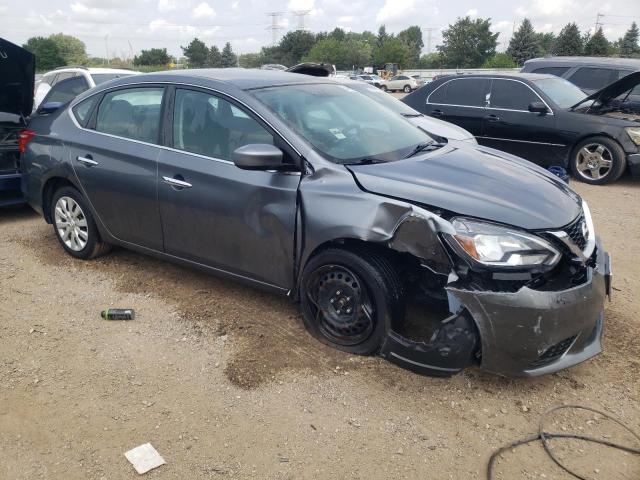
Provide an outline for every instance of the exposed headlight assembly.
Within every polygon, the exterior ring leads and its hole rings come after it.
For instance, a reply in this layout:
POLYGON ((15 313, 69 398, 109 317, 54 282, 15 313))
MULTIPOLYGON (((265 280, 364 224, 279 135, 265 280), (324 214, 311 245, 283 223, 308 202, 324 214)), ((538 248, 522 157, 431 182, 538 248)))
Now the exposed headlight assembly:
POLYGON ((517 229, 461 217, 457 217, 450 221, 457 233, 448 239, 454 248, 472 261, 487 267, 494 267, 500 269, 518 269, 538 267, 550 267, 554 265, 560 260, 561 254, 550 243, 539 237, 517 229))
POLYGON ((625 129, 628 135, 634 144, 640 146, 640 127, 628 127, 625 129))

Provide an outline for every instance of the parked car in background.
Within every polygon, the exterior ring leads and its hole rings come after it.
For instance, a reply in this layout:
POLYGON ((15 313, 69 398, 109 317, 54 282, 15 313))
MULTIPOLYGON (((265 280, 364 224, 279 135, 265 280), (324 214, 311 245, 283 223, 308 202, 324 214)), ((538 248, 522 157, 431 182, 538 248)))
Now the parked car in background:
MULTIPOLYGON (((626 58, 586 57, 561 57, 551 57, 537 58, 526 61, 521 71, 525 72, 556 75, 569 81, 577 86, 587 94, 591 94, 635 71, 640 71, 640 59, 626 58)), ((640 98, 640 86, 631 94, 640 98)))
POLYGON ((365 82, 370 85, 372 85, 378 88, 382 88, 382 86, 387 84, 386 80, 383 79, 377 75, 373 74, 363 74, 357 76, 359 79, 365 82))
POLYGON ((283 65, 279 64, 265 64, 260 67, 260 68, 264 70, 278 70, 282 71, 287 70, 287 67, 283 65))
POLYGON ((38 107, 51 88, 55 86, 57 83, 70 78, 77 78, 77 85, 82 85, 85 91, 100 84, 114 79, 132 75, 139 72, 124 69, 77 67, 60 67, 58 69, 45 73, 40 79, 35 88, 35 92, 34 109, 38 107))
POLYGON ((409 93, 414 90, 418 88, 417 80, 407 75, 397 75, 387 80, 386 84, 382 86, 382 89, 386 91, 404 91, 405 93, 409 93))
MULTIPOLYGON (((402 116, 440 142, 448 142, 449 140, 462 141, 473 143, 477 143, 475 137, 469 132, 460 127, 451 123, 427 116, 410 107, 396 98, 369 84, 362 82, 344 82, 348 87, 362 94, 402 116)), ((334 81, 342 81, 338 78, 333 78, 334 81)))
POLYGON ((609 258, 595 232, 587 204, 563 182, 531 162, 467 142, 440 143, 400 115, 352 89, 331 80, 283 72, 237 69, 163 72, 114 81, 81 94, 67 106, 32 117, 22 159, 25 191, 30 204, 50 223, 63 249, 75 258, 88 259, 107 252, 110 245, 118 245, 252 284, 299 300, 305 326, 318 340, 353 354, 379 354, 400 365, 425 374, 449 376, 472 364, 501 375, 528 376, 547 374, 589 359, 601 351, 604 299, 611 289, 609 258), (405 328, 405 309, 419 312, 420 333, 405 328))
POLYGON ((24 199, 21 190, 20 157, 20 150, 27 139, 22 133, 26 126, 26 120, 32 109, 35 72, 35 59, 34 55, 20 47, 0 38, 0 207, 24 203, 24 199))
POLYGON ((640 175, 640 110, 637 103, 629 100, 628 94, 636 88, 640 80, 640 72, 635 72, 608 86, 589 97, 572 83, 553 75, 524 73, 508 74, 475 74, 445 77, 431 83, 402 99, 406 104, 423 113, 455 124, 471 132, 479 143, 525 158, 546 167, 556 165, 570 168, 576 178, 587 183, 600 184, 612 182, 619 178, 627 166, 633 175, 640 175))
POLYGON ((415 75, 411 75, 411 79, 412 78, 416 81, 418 88, 428 83, 427 79, 426 79, 422 77, 418 74, 413 74, 415 75))

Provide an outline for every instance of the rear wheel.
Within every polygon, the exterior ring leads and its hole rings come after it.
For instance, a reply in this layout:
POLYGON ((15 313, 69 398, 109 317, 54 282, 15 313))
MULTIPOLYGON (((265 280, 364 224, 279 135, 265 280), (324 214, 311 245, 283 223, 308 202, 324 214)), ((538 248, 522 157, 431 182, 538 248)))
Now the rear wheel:
POLYGON ((110 245, 101 241, 93 218, 86 202, 82 196, 74 187, 64 187, 55 192, 52 199, 51 208, 54 231, 58 240, 67 253, 77 258, 84 259, 94 258, 110 251, 110 245))
POLYGON ((406 93, 410 93, 411 91, 411 86, 409 85, 405 85, 403 89, 404 92, 406 93))
POLYGON ((301 285, 301 306, 305 326, 312 335, 324 343, 345 351, 356 354, 370 354, 378 352, 385 338, 387 330, 393 324, 402 320, 404 309, 402 302, 402 287, 398 276, 390 262, 383 257, 374 253, 364 252, 355 253, 345 249, 332 248, 321 252, 310 260, 304 270, 301 285))
POLYGON ((586 183, 597 185, 613 182, 619 178, 624 171, 626 164, 626 157, 623 149, 616 141, 606 137, 599 136, 586 139, 576 145, 573 151, 571 162, 571 168, 576 178, 586 183))
POLYGON ((389 91, 388 90, 387 86, 386 85, 382 85, 380 88, 385 92, 389 91))

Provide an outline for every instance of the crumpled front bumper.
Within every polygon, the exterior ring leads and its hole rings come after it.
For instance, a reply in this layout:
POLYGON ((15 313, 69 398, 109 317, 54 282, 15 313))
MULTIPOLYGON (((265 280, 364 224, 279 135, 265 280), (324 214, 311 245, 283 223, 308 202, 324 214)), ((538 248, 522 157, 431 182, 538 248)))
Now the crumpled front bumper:
POLYGON ((601 352, 605 297, 611 293, 611 272, 610 257, 597 239, 595 267, 589 267, 586 283, 561 291, 534 290, 524 286, 515 292, 476 291, 447 287, 450 303, 457 313, 443 323, 438 335, 427 342, 414 342, 391 330, 380 354, 391 361, 416 372, 436 376, 448 376, 460 371, 474 361, 479 344, 481 348, 480 367, 489 372, 507 376, 536 376, 554 372, 582 362, 601 352))

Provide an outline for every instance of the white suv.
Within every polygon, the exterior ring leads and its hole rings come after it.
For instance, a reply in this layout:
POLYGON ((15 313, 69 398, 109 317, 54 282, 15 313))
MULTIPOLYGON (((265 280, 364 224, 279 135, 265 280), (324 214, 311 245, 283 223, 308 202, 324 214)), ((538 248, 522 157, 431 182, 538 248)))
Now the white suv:
POLYGON ((34 100, 34 109, 37 109, 41 102, 49 92, 53 86, 63 80, 75 77, 80 77, 84 79, 85 91, 102 83, 118 78, 131 75, 138 73, 130 70, 105 68, 71 67, 62 67, 46 73, 40 79, 35 87, 34 100))
POLYGON ((388 80, 386 84, 387 90, 392 91, 401 90, 408 93, 418 88, 418 84, 415 79, 410 77, 406 75, 397 75, 388 80))

